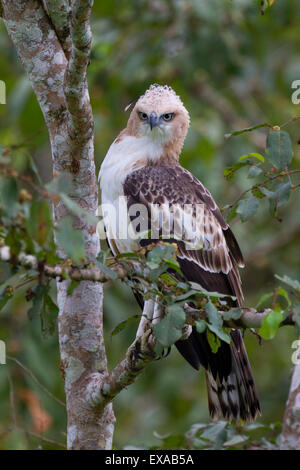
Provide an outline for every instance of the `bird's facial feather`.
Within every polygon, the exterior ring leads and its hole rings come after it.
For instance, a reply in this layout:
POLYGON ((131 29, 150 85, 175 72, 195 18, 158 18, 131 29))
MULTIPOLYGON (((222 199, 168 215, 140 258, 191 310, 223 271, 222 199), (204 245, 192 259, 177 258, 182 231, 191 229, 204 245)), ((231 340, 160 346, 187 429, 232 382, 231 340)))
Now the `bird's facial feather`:
POLYGON ((138 137, 147 137, 152 140, 160 142, 167 145, 174 144, 182 146, 189 124, 189 115, 180 99, 170 87, 164 86, 153 85, 140 97, 132 111, 129 119, 127 128, 129 128, 132 134, 138 137))

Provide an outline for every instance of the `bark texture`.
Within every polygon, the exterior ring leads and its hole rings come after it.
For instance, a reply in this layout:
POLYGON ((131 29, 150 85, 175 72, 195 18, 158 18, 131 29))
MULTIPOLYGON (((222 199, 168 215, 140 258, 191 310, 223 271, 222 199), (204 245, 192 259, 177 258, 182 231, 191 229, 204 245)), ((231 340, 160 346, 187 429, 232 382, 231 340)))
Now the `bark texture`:
MULTIPOLYGON (((73 193, 68 195, 84 208, 96 214, 98 202, 97 182, 95 172, 93 149, 93 123, 86 78, 86 69, 89 59, 91 36, 88 22, 92 1, 73 1, 73 3, 62 0, 43 2, 36 0, 2 0, 3 17, 7 30, 27 73, 43 113, 50 137, 54 173, 68 172, 72 175, 73 185, 73 193)), ((59 338, 62 370, 64 375, 68 421, 68 449, 110 449, 112 445, 113 428, 115 420, 111 403, 99 412, 89 405, 84 394, 90 374, 97 372, 107 374, 107 368, 102 327, 102 284, 88 281, 81 282, 71 296, 67 296, 68 281, 57 282, 59 313, 59 338)), ((74 228, 82 231, 85 237, 86 253, 95 257, 99 250, 99 241, 95 227, 78 218, 73 218, 74 228)), ((56 222, 67 214, 67 208, 60 202, 54 206, 54 215, 56 222)))
POLYGON ((281 438, 281 444, 280 446, 281 450, 300 450, 300 341, 299 339, 297 351, 293 355, 293 359, 295 360, 296 364, 293 370, 291 383, 290 388, 289 395, 286 406, 283 422, 283 426, 281 438))

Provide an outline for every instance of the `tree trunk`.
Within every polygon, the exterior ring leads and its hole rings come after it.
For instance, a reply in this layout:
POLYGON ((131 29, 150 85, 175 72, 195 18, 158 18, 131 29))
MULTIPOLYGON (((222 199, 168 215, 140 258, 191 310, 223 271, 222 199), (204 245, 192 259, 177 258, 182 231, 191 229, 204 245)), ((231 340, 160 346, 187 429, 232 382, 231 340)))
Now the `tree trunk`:
POLYGON ((283 426, 281 438, 280 450, 300 450, 300 340, 297 341, 298 346, 297 350, 293 355, 295 358, 296 365, 294 367, 290 389, 283 421, 283 426))
MULTIPOLYGON (((69 21, 69 12, 65 8, 70 4, 64 0, 50 0, 43 2, 36 0, 2 0, 3 17, 8 33, 25 68, 43 113, 50 137, 53 165, 53 171, 57 174, 64 172, 71 174, 73 185, 72 199, 90 212, 96 214, 98 202, 97 183, 94 164, 93 123, 86 78, 86 69, 89 59, 91 37, 88 22, 92 1, 73 1, 71 9, 72 21, 69 21), (62 26, 70 24, 69 31, 62 26)), ((107 366, 103 335, 102 306, 102 284, 83 280, 71 295, 67 295, 68 281, 57 282, 59 313, 59 339, 62 371, 64 376, 68 419, 68 449, 111 449, 115 418, 110 402, 103 410, 97 410, 87 403, 86 388, 90 375, 96 373, 107 375, 107 366)), ((86 221, 73 217, 73 226, 84 233, 87 254, 96 257, 100 247, 95 226, 88 225, 86 221)), ((56 222, 68 213, 65 206, 60 202, 54 205, 54 217, 56 222)))

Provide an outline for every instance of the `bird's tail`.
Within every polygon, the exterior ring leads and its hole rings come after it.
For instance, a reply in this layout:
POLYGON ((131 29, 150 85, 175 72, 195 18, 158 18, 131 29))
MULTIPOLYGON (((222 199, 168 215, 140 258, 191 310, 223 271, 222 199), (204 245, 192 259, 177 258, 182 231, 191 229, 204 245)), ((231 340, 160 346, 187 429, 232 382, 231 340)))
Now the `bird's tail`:
POLYGON ((232 340, 230 345, 222 341, 221 345, 216 353, 212 352, 205 333, 200 334, 194 329, 189 338, 181 342, 177 342, 176 345, 181 354, 198 370, 201 364, 206 370, 206 378, 209 410, 211 418, 215 420, 222 417, 228 421, 242 419, 243 421, 250 422, 255 420, 258 413, 260 413, 260 406, 250 365, 245 348, 242 336, 239 330, 231 330, 231 338, 232 340))

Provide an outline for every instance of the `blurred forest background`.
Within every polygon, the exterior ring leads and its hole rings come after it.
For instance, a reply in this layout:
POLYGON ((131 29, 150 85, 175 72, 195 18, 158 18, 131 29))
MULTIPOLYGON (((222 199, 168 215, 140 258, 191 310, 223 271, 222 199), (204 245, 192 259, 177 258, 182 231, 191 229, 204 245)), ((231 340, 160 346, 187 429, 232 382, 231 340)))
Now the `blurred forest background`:
MULTIPOLYGON (((278 0, 261 16, 259 0, 103 0, 95 2, 92 14, 93 47, 88 76, 95 121, 95 157, 97 170, 115 136, 125 127, 129 115, 123 110, 129 102, 137 98, 151 83, 170 84, 182 98, 191 116, 191 124, 181 160, 182 165, 194 173, 210 190, 221 207, 231 203, 245 189, 254 183, 247 178, 247 169, 242 169, 228 182, 223 175, 225 168, 234 164, 240 156, 252 152, 264 153, 266 133, 264 129, 225 140, 224 134, 245 127, 266 122, 279 125, 299 113, 299 107, 291 103, 292 81, 300 78, 299 37, 300 9, 298 0, 278 0)), ((114 445, 118 448, 126 446, 161 446, 159 435, 179 435, 185 433, 196 423, 209 421, 204 376, 192 369, 174 349, 166 359, 152 363, 134 384, 118 396, 114 403, 117 420, 114 445)), ((246 305, 255 306, 263 293, 271 292, 278 283, 274 275, 286 275, 300 280, 299 254, 300 226, 299 194, 295 190, 290 201, 281 211, 282 223, 269 216, 268 202, 263 200, 257 213, 249 222, 241 223, 238 217, 230 222, 245 255, 246 267, 242 273, 246 305)), ((7 105, 0 105, 0 143, 2 147, 13 146, 15 167, 20 171, 31 173, 29 162, 32 157, 44 181, 49 181, 52 176, 50 148, 42 114, 2 22, 0 26, 0 77, 7 85, 7 105)), ((10 430, 15 421, 18 427, 59 442, 65 442, 66 418, 64 408, 44 392, 28 373, 14 361, 7 359, 7 366, 0 365, 0 449, 37 448, 42 441, 21 431, 10 430), (12 391, 15 405, 11 406, 12 391)), ((64 401, 63 384, 60 371, 57 334, 43 339, 39 320, 29 321, 26 313, 31 304, 23 299, 26 288, 19 287, 17 296, 0 312, 0 339, 6 342, 8 355, 16 358, 35 374, 38 380, 57 397, 64 401)), ((280 329, 274 341, 263 341, 261 347, 256 336, 247 331, 245 339, 262 405, 263 414, 259 421, 266 424, 281 422, 290 382, 292 342, 296 338, 293 326, 280 329)), ((129 289, 119 281, 111 285, 106 285, 104 315, 107 352, 111 368, 121 360, 129 344, 133 341, 137 324, 131 323, 117 336, 110 335, 120 321, 140 312, 129 289)), ((299 166, 300 153, 299 148, 300 127, 297 122, 289 126, 294 152, 294 167, 299 166)), ((42 442, 43 447, 60 448, 54 444, 42 442)))

